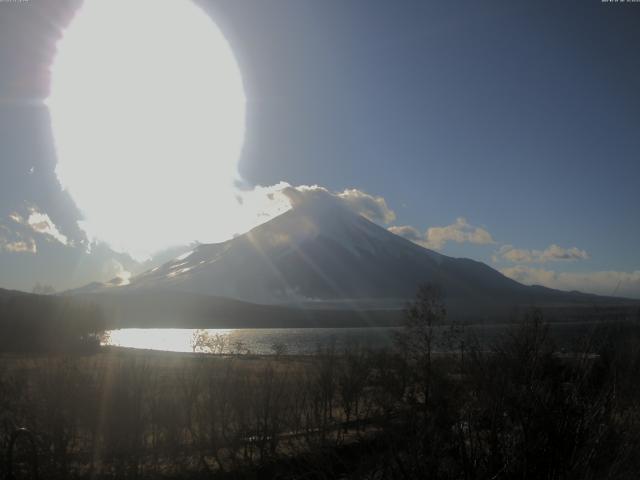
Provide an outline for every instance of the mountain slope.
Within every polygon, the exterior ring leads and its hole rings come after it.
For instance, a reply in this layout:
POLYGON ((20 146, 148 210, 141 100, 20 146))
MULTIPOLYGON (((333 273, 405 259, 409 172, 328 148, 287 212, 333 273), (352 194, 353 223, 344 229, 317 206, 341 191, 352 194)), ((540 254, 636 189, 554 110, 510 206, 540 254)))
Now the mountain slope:
POLYGON ((480 262, 448 257, 419 246, 398 236, 354 213, 335 200, 315 198, 311 201, 298 202, 294 208, 245 234, 223 243, 200 245, 193 252, 133 278, 129 286, 119 288, 128 293, 147 291, 177 291, 224 297, 262 304, 337 305, 346 308, 397 307, 413 297, 419 284, 430 281, 440 284, 445 290, 450 310, 460 312, 505 310, 515 305, 571 305, 597 302, 600 297, 522 285, 480 262))

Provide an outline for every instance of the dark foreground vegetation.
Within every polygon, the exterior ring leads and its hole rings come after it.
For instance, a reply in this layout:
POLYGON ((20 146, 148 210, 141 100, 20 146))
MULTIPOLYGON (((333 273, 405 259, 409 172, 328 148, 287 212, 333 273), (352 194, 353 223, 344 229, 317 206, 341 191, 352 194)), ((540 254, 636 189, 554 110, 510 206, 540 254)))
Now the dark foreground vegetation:
MULTIPOLYGON (((490 349, 461 341, 460 331, 452 326, 449 340, 455 353, 437 355, 433 327, 447 318, 437 291, 425 287, 407 314, 407 324, 393 351, 369 350, 354 345, 342 352, 325 345, 312 357, 277 355, 266 357, 171 354, 112 350, 83 355, 38 354, 3 354, 0 365, 0 446, 4 452, 16 427, 27 427, 33 434, 40 478, 114 478, 149 479, 153 478, 472 479, 637 479, 640 469, 640 326, 633 323, 601 324, 567 351, 558 351, 539 312, 533 311, 490 349)), ((33 462, 27 436, 19 437, 11 459, 16 472, 26 475, 33 462)), ((0 478, 7 474, 7 463, 3 463, 0 478)))

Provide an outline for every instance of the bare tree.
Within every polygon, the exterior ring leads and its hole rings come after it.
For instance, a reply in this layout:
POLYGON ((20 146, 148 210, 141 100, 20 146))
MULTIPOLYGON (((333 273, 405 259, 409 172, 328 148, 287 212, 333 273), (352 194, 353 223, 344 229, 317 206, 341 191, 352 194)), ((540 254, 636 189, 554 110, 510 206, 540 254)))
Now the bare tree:
POLYGON ((271 346, 271 350, 277 359, 278 358, 286 354, 288 349, 288 345, 283 342, 274 342, 271 346))
POLYGON ((212 334, 202 328, 194 332, 192 336, 191 345, 193 352, 201 352, 221 355, 228 350, 228 337, 223 334, 212 334))
POLYGON ((420 286, 417 292, 415 300, 407 306, 403 330, 397 334, 396 343, 399 348, 407 358, 415 367, 415 371, 418 375, 419 384, 422 388, 422 395, 425 405, 429 403, 432 371, 432 357, 435 341, 434 327, 445 322, 447 313, 444 301, 444 294, 442 288, 436 284, 428 283, 420 286))

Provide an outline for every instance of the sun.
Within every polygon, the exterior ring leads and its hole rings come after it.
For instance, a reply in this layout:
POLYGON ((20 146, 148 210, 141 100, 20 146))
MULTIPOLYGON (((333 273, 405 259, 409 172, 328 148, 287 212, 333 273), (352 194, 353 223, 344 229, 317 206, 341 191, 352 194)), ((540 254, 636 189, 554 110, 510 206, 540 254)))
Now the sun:
POLYGON ((240 71, 228 42, 207 14, 189 0, 86 0, 59 41, 51 69, 51 89, 47 104, 50 110, 58 163, 56 170, 59 180, 84 214, 86 230, 94 237, 108 242, 116 249, 142 257, 165 247, 195 241, 210 241, 224 235, 225 213, 234 202, 234 184, 245 131, 245 95, 240 71))

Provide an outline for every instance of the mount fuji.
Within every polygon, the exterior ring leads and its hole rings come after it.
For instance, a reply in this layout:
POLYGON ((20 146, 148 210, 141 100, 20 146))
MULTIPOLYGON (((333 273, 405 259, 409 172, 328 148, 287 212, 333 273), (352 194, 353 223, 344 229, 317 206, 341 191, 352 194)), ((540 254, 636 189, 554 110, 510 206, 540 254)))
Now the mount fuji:
MULTIPOLYGON (((574 292, 565 292, 538 286, 525 286, 505 276, 483 263, 469 259, 449 257, 422 247, 392 233, 351 210, 337 198, 327 195, 303 196, 293 199, 290 210, 244 234, 222 243, 200 245, 191 252, 135 277, 125 286, 95 285, 88 290, 94 294, 119 294, 163 298, 170 293, 197 296, 200 302, 205 298, 280 308, 344 311, 397 310, 413 298, 419 285, 428 282, 439 284, 443 289, 449 313, 459 317, 485 317, 508 314, 515 308, 528 306, 555 307, 590 305, 621 300, 574 292)), ((87 289, 76 292, 87 294, 87 289)))

